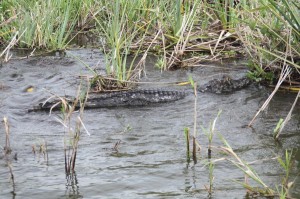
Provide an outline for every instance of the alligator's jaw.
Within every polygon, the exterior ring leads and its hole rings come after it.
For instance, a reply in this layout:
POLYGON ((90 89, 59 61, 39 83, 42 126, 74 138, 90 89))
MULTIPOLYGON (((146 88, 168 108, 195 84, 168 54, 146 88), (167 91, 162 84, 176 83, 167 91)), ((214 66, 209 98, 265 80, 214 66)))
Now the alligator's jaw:
POLYGON ((221 79, 214 79, 210 81, 206 84, 202 86, 198 89, 201 92, 207 92, 219 94, 225 94, 232 93, 236 91, 244 88, 250 85, 252 82, 249 78, 245 77, 238 79, 232 79, 229 77, 225 76, 221 79))

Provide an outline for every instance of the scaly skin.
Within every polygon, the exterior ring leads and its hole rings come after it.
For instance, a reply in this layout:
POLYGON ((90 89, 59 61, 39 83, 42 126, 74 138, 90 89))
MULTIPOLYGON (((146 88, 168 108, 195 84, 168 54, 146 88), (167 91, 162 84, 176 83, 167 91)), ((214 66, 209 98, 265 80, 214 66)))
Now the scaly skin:
POLYGON ((113 93, 101 94, 94 94, 90 95, 87 101, 86 106, 86 107, 93 108, 111 107, 116 106, 142 106, 155 103, 162 103, 176 101, 182 99, 187 95, 184 91, 176 91, 154 90, 131 90, 133 91, 111 92, 113 93))
POLYGON ((231 93, 244 88, 250 85, 252 82, 249 78, 245 77, 238 79, 233 79, 227 76, 223 76, 223 78, 221 79, 214 79, 210 81, 206 84, 200 87, 199 90, 201 92, 207 92, 219 94, 226 94, 231 93))
MULTIPOLYGON (((131 106, 143 106, 156 103, 163 103, 175 101, 182 99, 188 94, 184 91, 176 91, 154 90, 129 90, 131 91, 126 91, 106 93, 102 94, 96 93, 89 94, 87 101, 84 108, 101 108, 110 107, 131 106)), ((57 99, 53 101, 39 104, 38 106, 34 107, 34 109, 29 111, 49 110, 53 107, 56 110, 61 108, 61 105, 57 99)), ((72 103, 75 99, 69 98, 65 100, 69 103, 72 103)), ((76 107, 79 108, 79 105, 76 107)))
MULTIPOLYGON (((189 93, 185 91, 177 91, 155 90, 131 90, 127 91, 116 92, 106 93, 95 93, 89 94, 87 101, 84 108, 102 108, 109 107, 132 106, 143 106, 151 104, 159 103, 163 103, 175 101, 182 99, 189 93)), ((245 77, 243 78, 234 80, 228 77, 224 77, 221 80, 217 79, 212 80, 203 86, 198 89, 201 92, 208 92, 220 94, 221 93, 230 93, 239 90, 248 86, 252 81, 245 77)), ((58 109, 62 107, 58 100, 50 102, 46 102, 45 104, 40 104, 29 111, 49 110, 55 105, 54 109, 58 109)), ((71 103, 75 100, 71 98, 65 100, 70 103, 71 103)), ((79 104, 78 106, 75 108, 79 108, 79 104)))

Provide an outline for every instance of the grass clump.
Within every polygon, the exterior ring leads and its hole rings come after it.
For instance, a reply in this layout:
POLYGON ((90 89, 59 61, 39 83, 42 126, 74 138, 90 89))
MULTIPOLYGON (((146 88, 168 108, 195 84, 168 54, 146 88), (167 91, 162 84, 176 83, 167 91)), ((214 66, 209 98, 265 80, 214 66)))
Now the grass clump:
MULTIPOLYGON (((99 27, 99 32, 103 35, 105 39, 105 43, 103 44, 104 50, 106 57, 106 71, 109 77, 116 80, 116 84, 114 84, 114 87, 118 88, 130 87, 123 81, 134 81, 136 78, 136 73, 132 72, 134 71, 133 65, 139 53, 138 49, 128 67, 128 56, 131 52, 130 51, 131 45, 133 45, 133 40, 138 36, 140 27, 139 28, 138 23, 134 23, 138 18, 137 12, 141 9, 142 4, 137 1, 116 1, 112 2, 104 1, 106 6, 102 13, 101 18, 95 18, 99 27), (102 16, 105 20, 103 22, 102 16), (136 3, 137 5, 132 4, 136 3)), ((104 78, 100 79, 97 75, 96 80, 99 87, 104 87, 109 82, 112 80, 104 82, 104 78)))
POLYGON ((64 129, 64 146, 65 168, 65 172, 67 176, 72 178, 73 174, 75 174, 76 158, 77 158, 79 142, 82 134, 82 127, 89 136, 89 134, 83 122, 83 116, 85 104, 88 98, 88 93, 89 87, 86 92, 82 94, 81 86, 79 86, 76 97, 74 101, 70 102, 62 97, 58 97, 60 101, 54 104, 50 110, 50 112, 57 106, 61 107, 61 118, 56 119, 63 125, 64 129), (77 109, 79 112, 74 122, 74 116, 77 109), (73 125, 74 123, 74 127, 72 127, 73 125))
POLYGON ((240 37, 249 55, 252 59, 252 63, 255 67, 255 71, 261 71, 258 75, 266 79, 265 72, 272 72, 274 78, 278 78, 278 72, 285 67, 288 66, 292 67, 298 70, 300 57, 299 39, 300 34, 299 7, 299 2, 294 0, 290 1, 282 0, 278 1, 270 0, 266 0, 259 2, 255 8, 247 7, 244 12, 244 17, 249 16, 244 21, 244 26, 240 25, 240 37))
POLYGON ((39 0, 37 1, 22 0, 18 1, 14 0, 2 1, 0 4, 0 10, 4 13, 0 15, 3 21, 0 26, 3 31, 0 37, 3 43, 10 40, 16 31, 23 32, 24 33, 20 41, 17 45, 18 47, 47 49, 50 50, 65 49, 71 39, 70 37, 76 28, 85 26, 83 24, 87 22, 87 6, 91 6, 91 1, 68 0, 66 1, 62 0, 44 1, 39 0))

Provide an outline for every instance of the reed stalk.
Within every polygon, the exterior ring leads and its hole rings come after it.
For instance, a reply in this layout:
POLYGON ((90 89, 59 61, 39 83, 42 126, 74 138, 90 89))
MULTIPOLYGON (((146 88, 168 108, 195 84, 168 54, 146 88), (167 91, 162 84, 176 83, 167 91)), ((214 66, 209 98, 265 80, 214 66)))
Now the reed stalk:
MULTIPOLYGON (((67 176, 75 174, 76 158, 77 160, 78 149, 80 138, 82 134, 82 127, 88 135, 90 135, 87 130, 83 122, 84 107, 88 97, 89 86, 82 96, 81 83, 78 89, 75 100, 70 105, 63 97, 59 97, 60 100, 62 117, 62 119, 56 118, 63 126, 65 131, 64 134, 65 135, 64 140, 64 151, 65 167, 65 171, 67 176), (79 106, 79 114, 75 120, 75 126, 73 130, 72 126, 73 116, 75 111, 79 106)), ((90 86, 89 85, 88 79, 86 85, 90 86)), ((52 108, 53 108, 59 104, 55 104, 52 108)), ((51 109, 50 112, 51 114, 51 109)))
POLYGON ((213 122, 210 122, 209 127, 209 129, 205 129, 205 128, 201 126, 202 130, 203 130, 207 137, 209 142, 208 147, 208 156, 209 160, 211 158, 212 148, 212 143, 215 132, 215 128, 217 120, 219 117, 222 111, 220 110, 217 115, 215 119, 214 118, 213 122))
POLYGON ((291 106, 290 110, 285 119, 281 124, 279 129, 275 137, 276 140, 278 140, 279 136, 283 130, 283 129, 291 118, 292 117, 292 113, 296 105, 300 95, 300 90, 299 90, 297 95, 292 106, 291 106))
POLYGON ((190 76, 190 82, 194 90, 194 120, 193 137, 193 151, 192 155, 194 163, 197 163, 197 154, 196 156, 197 148, 197 140, 196 142, 197 134, 197 115, 198 117, 197 112, 197 83, 193 81, 193 80, 190 76))
POLYGON ((190 162, 190 139, 189 135, 190 137, 189 132, 189 128, 185 127, 187 128, 184 128, 184 135, 186 143, 186 150, 187 162, 190 162))
POLYGON ((143 39, 139 40, 138 48, 132 60, 128 67, 128 56, 131 52, 130 50, 135 38, 136 38, 142 34, 140 30, 149 28, 149 24, 144 25, 140 27, 138 23, 134 21, 138 20, 138 10, 141 9, 142 4, 135 2, 138 4, 134 4, 130 1, 116 1, 109 3, 107 3, 108 7, 105 11, 107 18, 107 22, 103 23, 102 19, 95 18, 99 27, 99 32, 103 33, 105 40, 105 45, 103 46, 106 57, 106 68, 107 74, 120 81, 121 82, 123 81, 134 80, 136 76, 134 72, 135 69, 134 64, 137 57, 140 51, 139 49, 143 43, 143 39))
MULTIPOLYGON (((4 117, 3 119, 5 131, 6 137, 5 141, 5 145, 3 149, 4 151, 5 160, 9 170, 10 175, 10 179, 12 183, 12 192, 14 196, 15 194, 15 178, 13 172, 11 160, 11 157, 10 157, 12 150, 10 144, 10 129, 7 117, 4 117)), ((17 155, 16 153, 14 159, 17 159, 17 155)))
POLYGON ((9 155, 10 154, 12 150, 10 146, 10 129, 9 125, 8 120, 5 116, 3 119, 5 129, 6 137, 5 141, 5 145, 4 149, 5 155, 9 155))
POLYGON ((208 190, 209 194, 212 194, 213 190, 213 186, 214 176, 213 174, 214 170, 214 166, 215 166, 212 160, 211 162, 210 160, 209 165, 209 188, 208 190))

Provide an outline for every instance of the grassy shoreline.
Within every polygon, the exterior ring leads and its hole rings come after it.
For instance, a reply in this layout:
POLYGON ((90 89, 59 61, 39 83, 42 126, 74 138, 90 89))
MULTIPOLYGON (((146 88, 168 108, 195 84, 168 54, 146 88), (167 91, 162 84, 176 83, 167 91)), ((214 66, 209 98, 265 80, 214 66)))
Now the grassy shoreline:
MULTIPOLYGON (((299 2, 294 0, 288 2, 284 0, 276 1, 272 0, 236 1, 231 0, 225 1, 220 0, 213 3, 199 0, 154 0, 110 1, 106 0, 102 1, 88 0, 82 1, 74 0, 34 1, 26 0, 10 0, 0 2, 0 44, 9 48, 19 48, 44 49, 50 51, 67 49, 75 34, 88 32, 102 38, 103 43, 98 45, 106 53, 107 67, 107 72, 120 80, 131 80, 134 72, 139 66, 130 65, 129 70, 126 66, 127 54, 139 55, 144 54, 142 62, 150 51, 160 56, 160 62, 156 65, 163 70, 193 66, 202 61, 213 61, 240 56, 249 56, 250 76, 254 79, 264 79, 271 80, 278 77, 281 69, 289 66, 294 69, 293 73, 297 74, 300 67, 300 49, 298 45, 300 38, 300 25, 299 2)), ((8 52, 2 51, 1 58, 8 52)))

